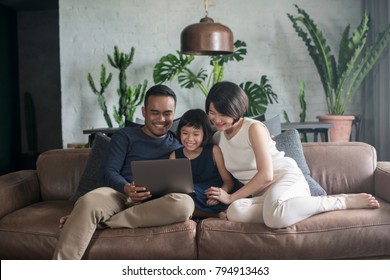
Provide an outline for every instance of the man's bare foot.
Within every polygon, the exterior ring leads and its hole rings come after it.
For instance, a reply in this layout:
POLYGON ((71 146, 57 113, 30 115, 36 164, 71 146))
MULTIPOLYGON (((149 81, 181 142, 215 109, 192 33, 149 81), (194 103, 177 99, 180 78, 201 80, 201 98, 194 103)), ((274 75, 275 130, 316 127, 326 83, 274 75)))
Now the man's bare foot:
POLYGON ((373 208, 379 208, 380 206, 379 202, 370 194, 365 193, 362 193, 358 194, 345 194, 339 195, 345 198, 345 202, 347 209, 352 209, 373 208))
POLYGON ((62 229, 69 216, 70 215, 67 215, 62 217, 61 216, 60 221, 59 228, 62 229))

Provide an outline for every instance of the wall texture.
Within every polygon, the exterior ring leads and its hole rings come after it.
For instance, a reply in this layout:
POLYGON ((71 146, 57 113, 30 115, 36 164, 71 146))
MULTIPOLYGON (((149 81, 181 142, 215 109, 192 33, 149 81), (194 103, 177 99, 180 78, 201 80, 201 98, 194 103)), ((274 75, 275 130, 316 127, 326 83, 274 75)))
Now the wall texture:
MULTIPOLYGON (((98 106, 96 97, 91 91, 87 82, 87 73, 91 73, 95 80, 99 78, 100 65, 104 63, 115 76, 107 95, 108 106, 111 114, 113 105, 117 102, 116 88, 117 71, 108 65, 106 55, 112 53, 115 44, 123 51, 129 51, 132 46, 136 48, 134 62, 128 71, 131 85, 147 79, 153 85, 152 75, 154 66, 162 56, 180 49, 180 33, 185 26, 199 21, 204 15, 203 0, 142 0, 59 0, 60 32, 60 47, 63 145, 72 142, 87 142, 87 136, 82 134, 84 129, 106 127, 102 112, 98 106)), ((209 8, 209 15, 217 22, 222 22, 231 28, 236 39, 247 42, 248 53, 244 61, 231 63, 226 66, 225 79, 239 83, 245 81, 259 82, 261 75, 267 75, 272 86, 279 98, 279 103, 268 107, 267 116, 272 116, 287 111, 292 121, 297 120, 300 109, 298 100, 299 84, 303 80, 306 84, 306 97, 308 105, 308 120, 316 120, 316 115, 326 113, 326 108, 324 96, 318 75, 304 44, 294 31, 286 13, 296 13, 293 3, 297 4, 306 10, 324 31, 335 53, 337 53, 339 39, 344 28, 349 23, 353 29, 357 26, 361 17, 361 2, 354 0, 297 0, 293 2, 289 0, 213 0, 208 3, 216 5, 209 8)), ((175 81, 169 84, 176 92, 178 96, 177 117, 188 109, 197 107, 204 108, 204 95, 198 90, 182 90, 175 81)), ((360 113, 360 99, 357 98, 350 108, 350 113, 360 113)), ((208 59, 200 57, 196 66, 208 69, 208 59)), ((136 110, 136 117, 141 117, 140 110, 136 110)))
POLYGON ((58 14, 58 10, 46 10, 42 11, 22 11, 18 12, 18 45, 19 67, 19 81, 21 119, 22 153, 41 152, 52 149, 58 148, 62 146, 61 127, 61 97, 60 74, 59 51, 59 35, 58 14), (30 110, 26 109, 25 100, 25 94, 30 94, 32 98, 33 112, 35 116, 35 123, 31 122, 31 116, 26 115, 30 110))
POLYGON ((0 146, 0 176, 16 169, 18 165, 19 149, 20 144, 19 121, 19 101, 17 89, 17 64, 14 62, 17 61, 16 42, 16 28, 12 28, 16 25, 16 13, 1 5, 0 6, 0 125, 1 129, 0 146))

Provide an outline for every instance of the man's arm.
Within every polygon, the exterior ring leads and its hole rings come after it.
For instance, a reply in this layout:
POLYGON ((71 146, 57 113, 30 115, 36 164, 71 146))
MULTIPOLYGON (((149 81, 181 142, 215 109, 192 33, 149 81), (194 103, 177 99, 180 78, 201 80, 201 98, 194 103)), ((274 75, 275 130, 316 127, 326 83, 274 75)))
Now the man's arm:
POLYGON ((127 148, 129 144, 129 141, 125 134, 119 131, 112 136, 110 143, 103 160, 101 168, 102 175, 102 179, 105 185, 111 187, 120 192, 124 193, 124 187, 128 182, 121 174, 122 169, 124 164, 126 160, 127 148))

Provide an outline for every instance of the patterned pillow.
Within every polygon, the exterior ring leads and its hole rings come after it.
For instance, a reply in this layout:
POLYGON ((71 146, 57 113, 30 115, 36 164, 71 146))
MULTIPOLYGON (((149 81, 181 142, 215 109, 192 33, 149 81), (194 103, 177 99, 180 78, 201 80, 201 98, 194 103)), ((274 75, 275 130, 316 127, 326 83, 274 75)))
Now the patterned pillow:
POLYGON ((298 131, 295 129, 290 129, 278 135, 273 138, 276 143, 276 146, 279 151, 285 151, 285 156, 293 158, 297 163, 297 164, 302 171, 309 185, 312 196, 319 196, 327 194, 325 190, 311 177, 310 170, 308 166, 303 152, 302 145, 298 131))
POLYGON ((109 137, 102 133, 98 132, 95 137, 91 151, 86 164, 85 170, 81 176, 79 184, 75 192, 69 200, 73 202, 76 202, 78 198, 82 196, 88 192, 98 187, 102 187, 103 185, 100 179, 100 168, 101 162, 110 141, 109 137))

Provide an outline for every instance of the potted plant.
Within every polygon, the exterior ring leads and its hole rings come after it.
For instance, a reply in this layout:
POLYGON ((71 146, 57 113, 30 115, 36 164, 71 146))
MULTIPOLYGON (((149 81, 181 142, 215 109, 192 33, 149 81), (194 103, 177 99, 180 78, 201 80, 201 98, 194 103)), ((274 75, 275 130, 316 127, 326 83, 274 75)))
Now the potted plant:
MULTIPOLYGON (((306 120, 306 115, 307 109, 305 95, 305 84, 302 80, 300 83, 300 90, 298 96, 301 111, 299 114, 299 121, 300 123, 304 123, 306 120)), ((307 133, 303 132, 302 134, 301 132, 301 142, 308 142, 308 140, 307 133)), ((286 110, 283 110, 284 120, 285 118, 286 123, 291 123, 288 114, 286 110)))
MULTIPOLYGON (((169 81, 177 77, 180 87, 191 89, 197 86, 206 97, 209 90, 216 82, 223 81, 225 65, 231 61, 242 61, 247 52, 245 42, 238 40, 234 44, 235 49, 233 54, 210 56, 210 63, 212 69, 209 75, 206 69, 202 68, 196 73, 190 69, 190 65, 196 57, 192 55, 185 55, 177 50, 177 55, 171 54, 163 56, 155 66, 153 73, 154 83, 159 84, 169 81)), ((242 82, 239 86, 247 93, 249 100, 249 107, 246 115, 250 117, 262 115, 266 112, 267 105, 277 101, 277 94, 274 93, 267 77, 262 75, 258 84, 250 81, 242 82)))
MULTIPOLYGON (((113 105, 113 116, 119 127, 124 127, 126 122, 128 123, 132 123, 134 114, 137 107, 143 102, 147 87, 148 81, 146 80, 141 84, 136 85, 132 87, 127 85, 127 78, 126 71, 133 61, 135 50, 133 46, 128 54, 119 51, 118 47, 115 45, 113 56, 107 54, 107 59, 112 67, 119 70, 118 76, 119 84, 117 91, 118 97, 118 106, 113 105)), ((102 110, 106 122, 109 128, 113 127, 111 118, 107 108, 104 93, 112 79, 112 73, 106 74, 106 68, 103 64, 101 65, 100 80, 99 78, 100 89, 97 88, 93 79, 90 73, 88 73, 88 81, 91 89, 94 94, 97 95, 99 105, 102 110)))
POLYGON ((365 12, 358 27, 354 30, 350 37, 350 25, 346 26, 339 42, 339 52, 337 61, 331 50, 323 33, 303 8, 294 5, 298 12, 297 17, 287 13, 288 18, 292 21, 293 26, 299 37, 303 40, 307 47, 309 54, 313 61, 320 77, 325 94, 328 112, 327 119, 324 121, 322 116, 318 117, 320 121, 328 122, 341 116, 347 118, 346 124, 339 126, 336 123, 331 130, 331 141, 348 141, 351 133, 352 120, 355 116, 346 116, 345 112, 364 79, 373 68, 383 52, 388 46, 390 39, 390 25, 382 32, 376 35, 371 45, 367 45, 366 41, 370 28, 370 18, 365 12), (337 131, 344 132, 344 136, 337 136, 337 131))

